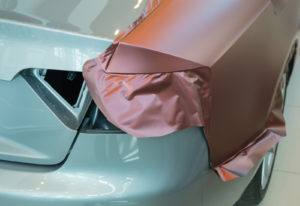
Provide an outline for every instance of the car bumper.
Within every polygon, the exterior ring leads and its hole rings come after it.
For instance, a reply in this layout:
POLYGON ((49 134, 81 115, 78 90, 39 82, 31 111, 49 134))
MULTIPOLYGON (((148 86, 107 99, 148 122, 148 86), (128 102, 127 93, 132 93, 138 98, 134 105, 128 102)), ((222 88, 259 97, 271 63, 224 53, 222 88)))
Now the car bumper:
POLYGON ((213 171, 209 169, 208 149, 201 128, 189 128, 163 137, 140 139, 124 134, 79 134, 75 144, 64 162, 56 166, 38 166, 0 162, 0 197, 1 205, 20 205, 27 206, 41 205, 46 206, 59 205, 63 206, 104 205, 117 206, 138 205, 142 206, 165 205, 178 206, 187 205, 215 205, 214 201, 223 201, 225 205, 232 205, 239 197, 252 176, 253 172, 247 176, 227 183, 222 182, 213 171))

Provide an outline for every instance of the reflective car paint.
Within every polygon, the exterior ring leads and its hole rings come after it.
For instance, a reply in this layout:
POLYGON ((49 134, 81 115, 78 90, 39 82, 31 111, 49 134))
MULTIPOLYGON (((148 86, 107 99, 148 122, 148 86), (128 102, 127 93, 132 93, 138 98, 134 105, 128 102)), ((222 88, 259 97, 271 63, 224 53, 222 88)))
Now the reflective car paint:
POLYGON ((42 68, 69 71, 81 71, 83 63, 87 60, 97 56, 99 52, 104 51, 121 32, 125 28, 133 21, 140 16, 146 4, 146 0, 128 0, 124 1, 112 0, 71 0, 73 1, 47 0, 0 0, 0 79, 5 80, 10 80, 23 69, 34 68, 42 68))
POLYGON ((147 1, 145 0, 127 0, 123 1, 117 0, 74 0, 70 1, 52 0, 0 0, 0 19, 6 19, 18 22, 21 22, 41 27, 50 28, 67 31, 74 33, 80 33, 104 38, 113 39, 132 22, 139 17, 145 6, 147 1))
POLYGON ((67 155, 76 135, 77 131, 70 129, 63 124, 57 118, 48 108, 22 77, 18 76, 13 81, 6 81, 0 80, 0 117, 0 159, 3 160, 17 162, 24 162, 34 164, 52 165, 57 164, 64 160, 67 155))
POLYGON ((208 151, 203 133, 200 128, 190 128, 159 138, 147 138, 139 139, 126 134, 80 134, 68 158, 62 164, 52 167, 44 167, 0 162, 0 203, 4 205, 22 205, 26 206, 39 205, 52 206, 56 205, 71 206, 89 205, 94 206, 104 205, 121 206, 135 205, 146 206, 164 206, 169 205, 180 206, 188 204, 192 206, 204 205, 213 206, 221 202, 226 206, 232 205, 240 195, 252 177, 253 173, 243 178, 227 183, 222 182, 209 168, 209 162, 208 151))
POLYGON ((44 28, 25 24, 21 24, 17 22, 4 20, 0 19, 0 79, 5 80, 11 80, 22 70, 30 68, 40 68, 70 71, 82 71, 82 64, 87 60, 98 55, 99 50, 104 50, 111 44, 112 40, 72 33, 59 30, 44 28))

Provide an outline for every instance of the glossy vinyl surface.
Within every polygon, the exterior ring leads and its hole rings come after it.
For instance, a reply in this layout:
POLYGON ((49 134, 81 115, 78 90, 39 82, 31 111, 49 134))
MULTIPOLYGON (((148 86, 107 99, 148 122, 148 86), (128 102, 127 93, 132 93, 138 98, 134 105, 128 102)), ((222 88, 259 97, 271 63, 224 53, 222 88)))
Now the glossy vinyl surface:
POLYGON ((26 165, 20 165, 0 162, 0 199, 2 205, 21 205, 25 206, 40 205, 50 206, 54 205, 73 206, 81 206, 85 205, 98 206, 106 205, 119 206, 139 205, 144 206, 164 206, 168 205, 181 206, 188 202, 190 206, 208 205, 216 205, 216 201, 222 201, 224 206, 231 206, 238 197, 251 178, 253 173, 244 178, 225 184, 209 169, 208 152, 202 129, 193 127, 159 138, 139 139, 126 134, 80 134, 69 156, 64 163, 55 167, 41 167, 26 165), (215 198, 216 193, 220 193, 219 200, 215 198), (226 189, 230 186, 230 190, 226 189))
MULTIPOLYGON (((175 68, 182 69, 178 72, 174 72, 146 74, 115 74, 107 73, 110 67, 117 68, 122 68, 122 63, 118 62, 119 67, 114 66, 110 59, 108 68, 103 68, 103 64, 99 58, 89 61, 84 65, 83 74, 90 92, 95 102, 107 119, 123 131, 136 137, 163 136, 182 129, 195 126, 204 126, 207 121, 207 110, 203 109, 203 105, 206 106, 210 103, 209 95, 210 91, 209 84, 206 80, 210 78, 210 72, 209 68, 191 62, 174 59, 174 57, 169 57, 170 61, 163 61, 165 55, 156 54, 157 66, 151 65, 152 70, 166 68, 171 65, 175 68), (189 69, 182 72, 183 68, 189 69)), ((131 66, 131 58, 127 58, 121 55, 127 68, 142 68, 137 66, 135 61, 131 66)), ((117 52, 114 52, 113 60, 118 59, 117 52)), ((142 66, 145 62, 140 62, 142 66)))
POLYGON ((145 6, 146 0, 85 0, 74 0, 70 1, 52 0, 0 0, 0 18, 31 24, 39 26, 58 29, 72 32, 92 35, 105 38, 113 39, 125 28, 136 19, 138 18, 145 6))
MULTIPOLYGON (((161 2, 159 7, 154 10, 150 15, 134 27, 131 32, 113 44, 114 52, 109 48, 97 58, 103 63, 102 68, 112 76, 117 73, 135 74, 138 68, 146 74, 152 74, 152 67, 157 63, 155 54, 159 52, 181 58, 185 61, 192 61, 211 68, 212 78, 203 78, 206 82, 211 83, 211 103, 208 108, 201 105, 202 109, 211 114, 210 121, 205 124, 205 131, 210 150, 212 165, 216 169, 239 156, 247 156, 248 147, 256 146, 259 141, 265 141, 265 129, 272 128, 275 132, 270 141, 266 142, 266 147, 259 150, 259 155, 254 155, 250 162, 239 161, 228 169, 235 174, 231 177, 222 179, 229 180, 246 173, 281 137, 285 136, 285 129, 284 120, 281 110, 277 111, 278 102, 275 97, 280 85, 281 76, 291 48, 295 41, 294 36, 299 28, 300 6, 298 0, 280 1, 260 0, 246 1, 242 0, 222 2, 218 1, 176 0, 167 0, 161 2), (273 113, 278 118, 273 118, 273 113), (263 45, 260 49, 257 45, 263 45)), ((107 110, 100 106, 111 102, 107 100, 100 101, 102 92, 96 91, 92 88, 102 88, 95 80, 90 87, 95 92, 93 96, 99 107, 108 118, 114 115, 113 111, 106 115, 107 110)), ((177 72, 176 68, 171 63, 156 73, 177 72)), ((155 94, 155 87, 148 90, 137 93, 143 97, 155 94)), ((148 111, 158 111, 153 104, 149 105, 142 116, 149 116, 148 111)), ((135 105, 133 99, 119 98, 119 102, 126 101, 135 105)), ((169 110, 178 111, 176 103, 171 105, 169 110)), ((122 123, 112 121, 119 127, 123 127, 122 123)), ((115 119, 123 119, 122 115, 117 114, 115 119)), ((200 98, 204 98, 207 94, 199 94, 200 98)), ((100 67, 88 68, 94 71, 100 67)), ((194 87, 201 87, 201 85, 194 83, 194 87)), ((172 121, 171 126, 176 125, 176 121, 172 121)), ((155 136, 162 135, 158 130, 155 136)), ((134 135, 129 129, 125 131, 134 135)), ((182 128, 177 126, 173 131, 182 128)), ((128 92, 136 90, 134 87, 128 92)), ((165 83, 170 85, 171 80, 165 83)), ((129 112, 133 117, 135 113, 129 112)), ((186 68, 182 67, 184 73, 186 68)), ((197 124, 198 127, 204 124, 197 124)), ((137 121, 142 123, 142 119, 137 121)), ((149 81, 149 85, 153 82, 149 81)))
POLYGON ((0 80, 0 153, 0 159, 9 161, 48 165, 49 164, 58 164, 65 158, 76 135, 77 130, 72 130, 65 126, 52 112, 21 76, 19 76, 11 81, 6 81, 0 80))

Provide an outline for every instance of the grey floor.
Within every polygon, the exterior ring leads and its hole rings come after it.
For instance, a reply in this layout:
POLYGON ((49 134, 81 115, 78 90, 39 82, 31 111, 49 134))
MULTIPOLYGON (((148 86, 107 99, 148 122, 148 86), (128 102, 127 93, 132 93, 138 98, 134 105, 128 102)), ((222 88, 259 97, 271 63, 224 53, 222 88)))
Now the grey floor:
POLYGON ((300 59, 298 55, 295 69, 288 89, 286 106, 285 109, 285 115, 287 127, 287 137, 283 138, 279 144, 277 156, 271 181, 268 191, 263 201, 259 206, 300 206, 300 59))

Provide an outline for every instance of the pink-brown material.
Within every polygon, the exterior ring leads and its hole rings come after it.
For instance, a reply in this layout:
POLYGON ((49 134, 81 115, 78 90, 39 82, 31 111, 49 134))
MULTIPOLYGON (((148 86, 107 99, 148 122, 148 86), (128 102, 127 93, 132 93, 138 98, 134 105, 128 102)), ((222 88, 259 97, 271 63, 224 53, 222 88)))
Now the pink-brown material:
POLYGON ((188 127, 199 126, 205 126, 209 120, 210 90, 210 69, 198 63, 191 61, 185 59, 121 41, 126 36, 135 28, 160 5, 161 0, 149 0, 145 9, 141 17, 132 24, 123 32, 119 36, 110 47, 97 58, 89 61, 83 66, 83 74, 90 92, 95 102, 109 121, 117 126, 124 131, 137 137, 147 137, 162 136, 188 127))
POLYGON ((227 181, 234 179, 240 176, 245 176, 260 160, 270 149, 278 143, 282 136, 286 136, 285 121, 282 112, 282 108, 283 100, 282 96, 281 87, 279 86, 277 90, 276 96, 274 97, 273 106, 265 129, 259 134, 255 136, 253 141, 247 146, 240 151, 233 157, 229 160, 223 164, 215 168, 222 180, 227 181))
MULTIPOLYGON (((190 126, 205 126, 205 132, 210 151, 210 155, 212 166, 219 174, 223 180, 227 181, 246 174, 259 160, 281 137, 285 135, 284 122, 281 109, 282 103, 278 95, 273 98, 276 92, 278 79, 282 73, 282 65, 293 35, 297 28, 296 16, 295 12, 285 16, 290 18, 282 21, 273 12, 270 0, 241 0, 237 1, 225 0, 221 3, 217 0, 175 0, 151 1, 147 9, 140 18, 125 30, 105 52, 97 58, 86 63, 83 72, 89 89, 97 105, 108 119, 117 126, 130 134, 141 137, 161 136, 190 126), (291 22, 285 26, 285 30, 281 30, 282 22, 291 22)), ((292 0, 294 4, 286 7, 286 11, 293 10, 296 0, 292 0)))
POLYGON ((173 72, 189 70, 206 67, 198 63, 174 56, 157 51, 134 45, 126 43, 120 42, 111 45, 104 53, 100 55, 98 59, 101 63, 104 70, 108 73, 131 74, 147 74, 158 73, 173 72))
MULTIPOLYGON (((142 56, 147 56, 151 57, 155 56, 155 58, 143 58, 139 59, 142 62, 137 62, 138 58, 133 60, 130 55, 126 58, 118 58, 118 51, 113 54, 117 56, 104 59, 103 55, 98 58, 89 61, 84 65, 83 74, 90 92, 95 102, 107 119, 124 131, 137 137, 141 137, 162 136, 188 127, 199 126, 205 126, 209 116, 205 107, 209 106, 210 96, 210 70, 206 67, 173 56, 152 54, 148 51, 144 49, 136 53, 142 56), (130 67, 132 72, 140 68, 142 71, 148 68, 153 68, 153 72, 145 74, 115 74, 105 72, 122 67, 122 59, 128 63, 125 68, 130 67), (120 62, 108 60, 109 58, 120 59, 120 62), (161 68, 162 73, 155 71, 161 68), (173 72, 166 71, 169 69, 175 70, 173 72), (186 71, 178 71, 183 69, 186 71)), ((125 56, 130 53, 131 52, 125 52, 125 56)))

